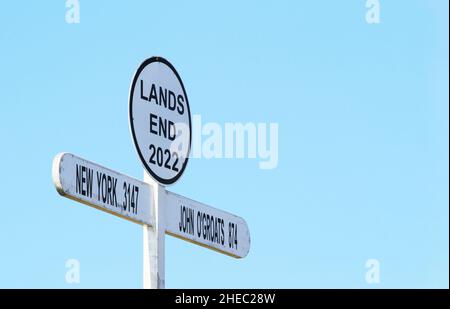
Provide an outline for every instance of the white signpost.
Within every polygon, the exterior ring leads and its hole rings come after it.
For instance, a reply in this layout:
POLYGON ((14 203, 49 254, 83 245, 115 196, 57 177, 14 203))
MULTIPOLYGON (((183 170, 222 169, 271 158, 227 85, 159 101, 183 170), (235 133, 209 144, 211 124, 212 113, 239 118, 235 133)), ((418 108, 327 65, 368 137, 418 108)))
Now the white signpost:
POLYGON ((188 162, 191 140, 191 119, 188 99, 180 77, 173 66, 166 60, 160 57, 152 57, 143 62, 134 76, 130 90, 129 109, 130 129, 138 155, 144 167, 144 178, 143 182, 67 153, 58 154, 53 161, 52 173, 53 181, 58 192, 63 196, 142 225, 144 232, 144 264, 143 270, 144 288, 165 288, 165 233, 236 258, 243 258, 248 254, 250 246, 250 234, 246 223, 242 218, 168 191, 163 186, 175 183, 182 175, 188 162))

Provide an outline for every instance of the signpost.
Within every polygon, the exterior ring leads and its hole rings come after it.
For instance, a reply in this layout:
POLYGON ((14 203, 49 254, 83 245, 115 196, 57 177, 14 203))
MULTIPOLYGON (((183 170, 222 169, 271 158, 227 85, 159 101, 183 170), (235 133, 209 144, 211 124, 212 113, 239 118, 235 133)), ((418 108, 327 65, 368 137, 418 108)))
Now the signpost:
POLYGON ((165 288, 165 233, 236 258, 243 258, 248 254, 250 246, 250 234, 246 223, 242 218, 166 190, 164 186, 175 183, 182 175, 187 165, 191 141, 191 117, 187 95, 180 77, 173 66, 166 60, 160 57, 152 57, 143 62, 136 72, 131 85, 129 103, 130 129, 137 153, 144 167, 144 182, 101 166, 68 153, 61 153, 54 158, 52 170, 53 182, 59 194, 66 197, 142 225, 144 233, 143 242, 144 254, 143 277, 144 288, 165 288))

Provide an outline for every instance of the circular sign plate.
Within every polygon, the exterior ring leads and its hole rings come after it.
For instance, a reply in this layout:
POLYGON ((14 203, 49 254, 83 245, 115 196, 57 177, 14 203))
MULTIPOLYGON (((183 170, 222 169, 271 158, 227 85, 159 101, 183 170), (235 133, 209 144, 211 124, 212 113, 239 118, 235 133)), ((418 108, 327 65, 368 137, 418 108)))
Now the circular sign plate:
POLYGON ((144 167, 151 176, 162 185, 169 185, 175 183, 183 173, 187 164, 191 143, 191 115, 187 95, 181 79, 174 67, 166 59, 159 57, 153 57, 144 61, 137 70, 132 81, 129 98, 129 114, 130 128, 136 150, 144 167))

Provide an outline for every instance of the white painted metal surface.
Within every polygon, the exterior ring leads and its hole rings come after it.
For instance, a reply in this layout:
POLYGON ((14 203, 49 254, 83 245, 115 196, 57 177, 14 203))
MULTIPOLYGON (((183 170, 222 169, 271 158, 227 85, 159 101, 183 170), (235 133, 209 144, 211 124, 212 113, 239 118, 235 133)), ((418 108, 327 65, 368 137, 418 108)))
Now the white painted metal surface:
POLYGON ((165 207, 166 189, 157 182, 144 170, 144 181, 152 187, 153 197, 151 209, 152 218, 155 218, 153 226, 143 226, 143 256, 143 285, 144 289, 161 289, 165 288, 165 207))
POLYGON ((180 77, 174 67, 166 59, 159 57, 152 57, 142 63, 135 74, 131 86, 129 100, 129 115, 130 129, 138 155, 144 167, 150 175, 162 185, 169 185, 175 183, 183 173, 188 161, 191 139, 191 117, 187 95, 180 77))
POLYGON ((154 224, 150 211, 152 203, 151 187, 146 183, 83 159, 69 153, 60 153, 53 159, 52 174, 53 182, 59 194, 63 196, 115 215, 140 224, 144 224, 150 226, 154 224))
POLYGON ((165 207, 166 209, 166 233, 174 236, 236 258, 243 258, 248 254, 250 246, 250 236, 248 227, 244 219, 234 215, 193 200, 171 192, 167 191, 165 207))

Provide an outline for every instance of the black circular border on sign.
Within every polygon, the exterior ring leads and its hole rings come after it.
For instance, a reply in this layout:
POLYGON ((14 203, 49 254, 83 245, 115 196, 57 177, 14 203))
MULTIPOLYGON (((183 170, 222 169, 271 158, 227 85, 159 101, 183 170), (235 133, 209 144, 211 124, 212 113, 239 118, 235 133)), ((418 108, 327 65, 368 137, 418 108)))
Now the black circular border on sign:
POLYGON ((172 64, 164 58, 158 56, 154 56, 145 60, 139 67, 134 75, 130 90, 129 101, 129 118, 130 126, 134 144, 141 161, 145 168, 150 174, 150 175, 160 183, 165 185, 169 185, 174 183, 180 178, 184 171, 188 162, 191 147, 192 137, 192 133, 191 116, 189 104, 187 95, 185 89, 184 85, 178 73, 172 64), (187 110, 189 119, 189 128, 190 132, 188 149, 187 156, 181 169, 179 173, 174 177, 170 179, 165 179, 160 177, 150 168, 140 150, 138 145, 133 122, 132 110, 133 102, 133 95, 135 87, 136 82, 141 73, 145 67, 154 62, 159 62, 164 64, 169 67, 176 76, 178 80, 181 85, 184 95, 186 99, 187 110))

